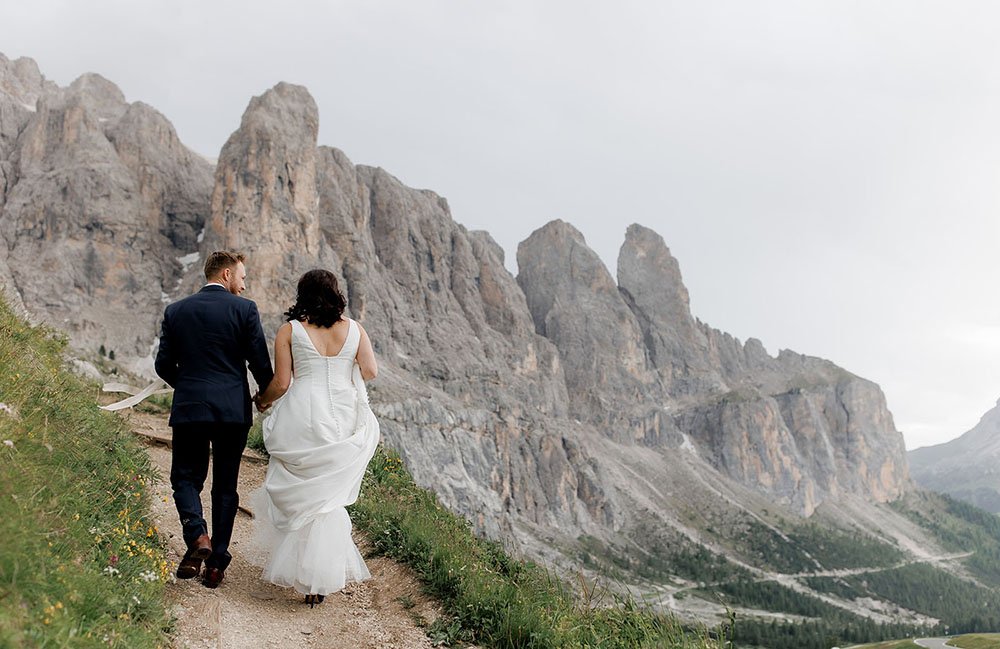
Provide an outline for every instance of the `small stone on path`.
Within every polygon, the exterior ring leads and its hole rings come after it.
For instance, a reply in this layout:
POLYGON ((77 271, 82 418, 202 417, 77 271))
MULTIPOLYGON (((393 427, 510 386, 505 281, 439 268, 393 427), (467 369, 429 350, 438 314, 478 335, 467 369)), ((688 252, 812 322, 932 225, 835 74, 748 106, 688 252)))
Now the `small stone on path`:
POLYGON ((257 599, 266 601, 275 599, 275 595, 271 592, 264 590, 256 590, 251 592, 251 596, 257 599))

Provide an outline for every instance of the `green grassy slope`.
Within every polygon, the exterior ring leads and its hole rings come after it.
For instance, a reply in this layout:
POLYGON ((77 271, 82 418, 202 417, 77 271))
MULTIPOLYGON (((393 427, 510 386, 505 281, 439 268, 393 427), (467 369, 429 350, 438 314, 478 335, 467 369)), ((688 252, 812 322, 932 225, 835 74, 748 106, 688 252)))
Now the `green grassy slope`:
POLYGON ((0 507, 0 647, 125 647, 137 649, 167 646, 170 620, 164 609, 163 585, 172 568, 165 560, 156 529, 152 526, 143 486, 152 476, 145 452, 119 418, 96 408, 94 386, 87 385, 65 370, 62 353, 66 341, 44 328, 32 327, 19 318, 0 299, 0 404, 0 507))

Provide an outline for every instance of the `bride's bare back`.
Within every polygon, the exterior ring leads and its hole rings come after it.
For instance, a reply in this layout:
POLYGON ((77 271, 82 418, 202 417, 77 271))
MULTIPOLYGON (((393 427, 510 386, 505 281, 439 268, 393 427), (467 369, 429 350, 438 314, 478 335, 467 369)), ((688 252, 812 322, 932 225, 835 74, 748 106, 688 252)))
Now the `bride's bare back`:
MULTIPOLYGON (((349 322, 345 319, 341 319, 329 327, 319 327, 311 324, 307 321, 300 321, 318 353, 324 356, 336 356, 342 349, 350 331, 349 322)), ((359 346, 359 357, 361 353, 361 346, 359 346)))

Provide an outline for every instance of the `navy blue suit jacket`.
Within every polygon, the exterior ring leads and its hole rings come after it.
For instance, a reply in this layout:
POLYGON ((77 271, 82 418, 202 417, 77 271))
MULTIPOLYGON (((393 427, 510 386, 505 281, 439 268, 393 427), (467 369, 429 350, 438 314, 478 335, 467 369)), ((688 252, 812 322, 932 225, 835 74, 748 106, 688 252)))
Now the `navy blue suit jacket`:
POLYGON ((208 285, 196 293, 167 306, 165 310, 155 368, 158 375, 175 390, 169 425, 193 423, 240 423, 250 426, 252 422, 252 402, 247 375, 247 365, 262 391, 270 383, 273 373, 256 303, 232 294, 222 286, 208 285))

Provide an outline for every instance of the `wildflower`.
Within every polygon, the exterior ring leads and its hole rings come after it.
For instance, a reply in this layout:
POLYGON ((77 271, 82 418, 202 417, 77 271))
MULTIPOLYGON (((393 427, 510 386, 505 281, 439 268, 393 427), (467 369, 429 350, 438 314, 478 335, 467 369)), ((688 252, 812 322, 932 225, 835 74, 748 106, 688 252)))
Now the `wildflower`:
POLYGON ((0 402, 0 412, 3 412, 9 415, 13 415, 13 411, 11 407, 4 403, 0 402))
POLYGON ((136 595, 133 595, 132 597, 133 601, 138 605, 142 603, 141 602, 136 595))
POLYGON ((111 576, 115 575, 120 574, 119 570, 111 566, 107 566, 106 568, 105 566, 104 572, 111 576))
POLYGON ((110 563, 112 564, 116 564, 118 561, 118 556, 113 554, 110 559, 110 563))
MULTIPOLYGON (((2 444, 13 449, 14 445, 13 441, 9 440, 3 440, 2 444)), ((2 404, 0 404, 0 405, 4 405, 2 404)))

